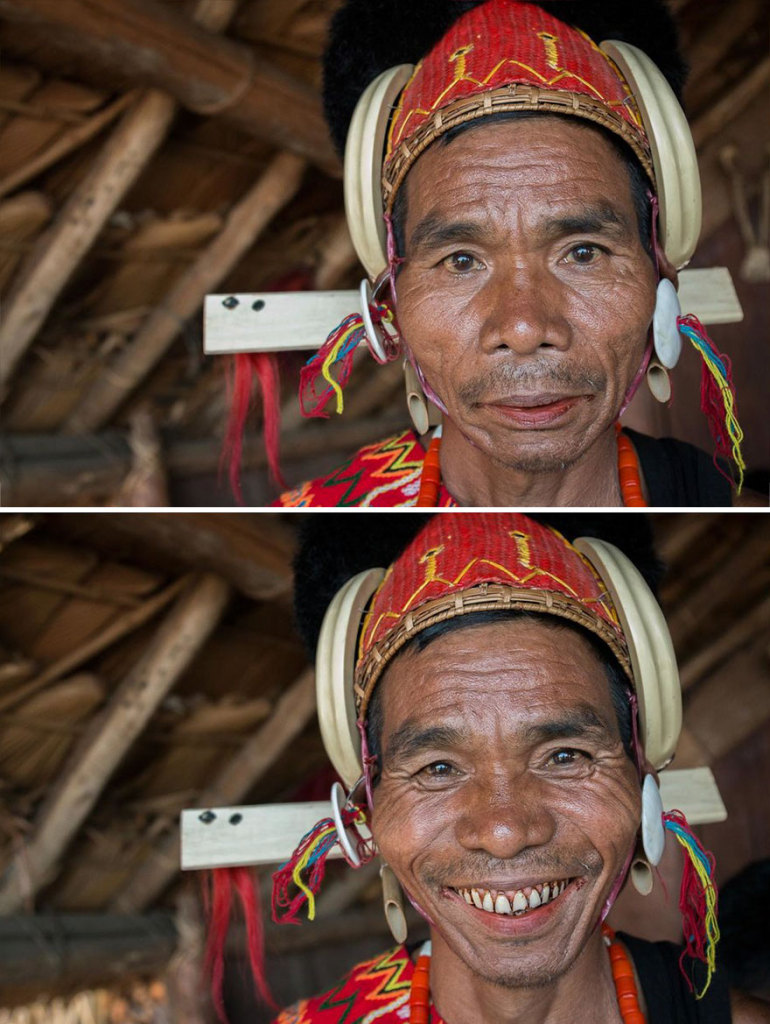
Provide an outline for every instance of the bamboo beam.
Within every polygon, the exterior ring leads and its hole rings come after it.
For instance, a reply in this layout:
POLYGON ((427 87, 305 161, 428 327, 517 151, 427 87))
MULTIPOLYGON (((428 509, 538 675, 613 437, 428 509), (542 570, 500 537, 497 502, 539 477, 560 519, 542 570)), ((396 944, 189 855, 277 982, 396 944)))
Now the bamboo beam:
POLYGON ((83 145, 109 125, 138 99, 137 93, 129 92, 119 98, 100 111, 86 119, 57 138, 40 153, 16 170, 5 176, 0 182, 0 198, 17 189, 76 149, 83 145))
MULTIPOLYGON (((66 505, 85 494, 110 492, 130 468, 131 456, 125 437, 115 430, 86 435, 19 435, 0 438, 0 485, 6 504, 31 507, 55 504, 66 505)), ((362 446, 382 439, 407 426, 407 413, 397 410, 349 422, 327 422, 311 430, 303 426, 281 435, 281 459, 284 464, 331 454, 349 455, 362 446)), ((172 479, 217 472, 221 457, 221 440, 172 440, 165 445, 166 467, 172 479)), ((242 468, 259 470, 266 468, 266 455, 263 442, 249 438, 244 444, 242 468)))
MULTIPOLYGON (((109 539, 122 546, 129 544, 145 550, 156 551, 180 564, 218 574, 242 593, 255 600, 273 600, 290 593, 292 578, 290 564, 294 543, 292 534, 272 516, 266 518, 229 512, 217 514, 194 512, 158 512, 148 515, 120 512, 99 514, 99 526, 109 539)), ((93 527, 94 515, 73 513, 66 516, 66 537, 86 536, 93 527)))
MULTIPOLYGON (((236 805, 243 799, 307 725, 315 711, 315 684, 313 671, 306 668, 277 702, 270 719, 255 732, 193 804, 199 807, 236 805)), ((119 912, 134 912, 151 904, 173 880, 180 870, 179 827, 176 823, 152 851, 135 874, 110 905, 110 909, 119 912)))
POLYGON ((190 576, 176 581, 135 609, 125 612, 98 634, 54 662, 25 684, 0 697, 0 712, 13 708, 44 688, 79 668, 107 648, 149 621, 175 599, 190 582, 190 576))
POLYGON ((767 635, 770 624, 770 596, 742 616, 731 626, 711 643, 701 648, 681 666, 680 673, 682 688, 686 690, 709 674, 725 660, 753 640, 756 634, 767 635))
MULTIPOLYGON (((89 170, 67 200, 51 228, 42 235, 31 252, 6 299, 0 330, 0 405, 3 400, 8 382, 48 316, 62 290, 119 203, 151 159, 166 136, 177 110, 175 100, 165 93, 151 90, 141 96, 123 116, 89 170)), ((213 30, 220 31, 227 26, 236 9, 236 0, 221 0, 217 6, 212 0, 198 0, 194 15, 213 30)), ((0 0, 0 15, 5 13, 7 3, 23 21, 34 14, 35 0, 0 0)), ((66 19, 71 9, 71 4, 47 3, 48 13, 66 19)), ((112 11, 117 14, 123 7, 110 4, 112 11)))
POLYGON ((306 165, 302 159, 291 153, 280 153, 274 158, 258 181, 230 212, 223 229, 172 289, 165 301, 156 308, 125 350, 107 371, 98 376, 89 390, 64 424, 64 432, 85 433, 105 425, 126 399, 166 352, 187 320, 198 310, 206 293, 214 290, 256 240, 275 215, 295 196, 301 184, 306 165))
POLYGON ((696 147, 700 149, 735 119, 758 96, 765 90, 770 80, 770 57, 766 57, 693 123, 692 132, 696 147))
POLYGON ((167 964, 177 945, 177 931, 172 914, 166 910, 146 915, 58 914, 15 915, 0 919, 0 982, 6 1007, 12 991, 26 985, 49 991, 58 984, 83 987, 105 984, 109 980, 124 981, 127 974, 159 971, 167 964))
POLYGON ((318 91, 255 55, 252 48, 236 41, 214 36, 182 14, 176 5, 165 5, 149 0, 76 0, 0 0, 0 15, 26 29, 46 33, 46 46, 70 58, 78 57, 88 78, 114 82, 118 72, 122 82, 163 90, 190 111, 204 115, 214 115, 282 149, 288 149, 331 170, 339 165, 324 123, 318 91))
POLYGON ((0 880, 0 915, 14 913, 33 900, 35 895, 57 871, 60 859, 91 810, 110 777, 163 698, 188 666, 218 623, 230 597, 230 588, 223 580, 212 575, 202 575, 180 596, 143 654, 124 679, 103 713, 99 715, 75 752, 67 768, 42 805, 29 836, 0 880))
POLYGON ((760 12, 757 0, 742 0, 742 2, 723 7, 721 11, 717 9, 716 16, 709 18, 703 31, 698 35, 687 49, 686 58, 692 69, 685 91, 686 107, 690 109, 690 100, 695 99, 705 79, 711 86, 714 73, 731 49, 751 28, 760 12))

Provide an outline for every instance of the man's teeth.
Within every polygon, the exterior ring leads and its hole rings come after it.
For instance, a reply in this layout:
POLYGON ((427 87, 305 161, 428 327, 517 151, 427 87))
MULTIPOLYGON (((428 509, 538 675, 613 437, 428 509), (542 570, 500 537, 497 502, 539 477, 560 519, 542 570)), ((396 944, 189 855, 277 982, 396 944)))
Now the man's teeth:
POLYGON ((468 904, 486 912, 501 915, 516 916, 549 903, 562 894, 568 883, 567 881, 556 881, 520 890, 503 892, 493 891, 481 888, 461 889, 456 890, 468 904))

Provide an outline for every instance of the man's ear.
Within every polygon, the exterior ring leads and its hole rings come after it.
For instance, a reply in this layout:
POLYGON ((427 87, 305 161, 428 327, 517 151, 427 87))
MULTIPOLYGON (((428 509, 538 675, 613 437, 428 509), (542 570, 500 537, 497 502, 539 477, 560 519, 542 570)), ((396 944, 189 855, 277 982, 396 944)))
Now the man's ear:
POLYGON ((661 246, 658 244, 656 253, 660 277, 668 279, 678 290, 678 274, 676 269, 667 257, 661 246))

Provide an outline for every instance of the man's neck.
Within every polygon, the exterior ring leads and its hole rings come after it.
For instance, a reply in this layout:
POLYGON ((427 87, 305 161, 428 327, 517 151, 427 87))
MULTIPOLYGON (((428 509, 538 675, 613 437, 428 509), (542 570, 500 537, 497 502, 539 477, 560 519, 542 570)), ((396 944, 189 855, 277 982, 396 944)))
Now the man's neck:
POLYGON ((617 442, 613 428, 606 430, 577 461, 567 467, 545 472, 527 472, 512 468, 494 459, 470 443, 451 421, 445 421, 441 445, 441 468, 443 484, 461 507, 512 507, 619 506, 623 504, 617 469, 617 442))
POLYGON ((496 984, 474 975, 470 969, 447 945, 439 933, 432 929, 432 952, 430 975, 431 997, 442 1019, 448 1024, 597 1024, 621 1024, 622 1019, 618 1005, 609 959, 601 933, 596 932, 568 971, 548 985, 533 987, 509 987, 496 984))

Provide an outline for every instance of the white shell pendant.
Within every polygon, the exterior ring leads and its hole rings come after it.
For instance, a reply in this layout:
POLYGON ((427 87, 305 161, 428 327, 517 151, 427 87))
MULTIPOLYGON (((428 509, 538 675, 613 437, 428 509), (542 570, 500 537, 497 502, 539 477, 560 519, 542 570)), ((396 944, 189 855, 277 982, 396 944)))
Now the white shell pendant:
POLYGON ((665 843, 665 829, 663 821, 664 810, 658 786, 653 776, 649 774, 645 777, 642 793, 642 819, 641 826, 643 846, 646 858, 653 867, 659 864, 663 854, 665 843))
POLYGON ((668 279, 664 278, 658 284, 655 310, 653 316, 653 336, 655 353, 660 363, 668 369, 673 369, 678 362, 682 346, 682 341, 677 319, 681 314, 681 308, 675 287, 668 279))

